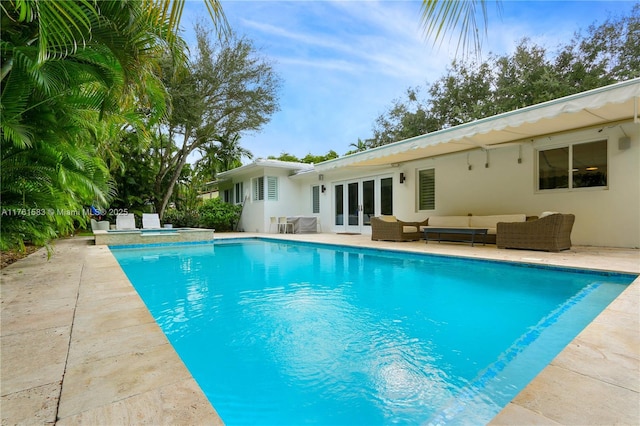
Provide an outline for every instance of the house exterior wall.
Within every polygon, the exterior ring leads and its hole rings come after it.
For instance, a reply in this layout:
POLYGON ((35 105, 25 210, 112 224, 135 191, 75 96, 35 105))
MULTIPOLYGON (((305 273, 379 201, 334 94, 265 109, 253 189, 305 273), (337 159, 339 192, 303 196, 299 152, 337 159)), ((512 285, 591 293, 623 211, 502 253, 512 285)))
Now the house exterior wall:
POLYGON ((273 231, 270 227, 270 217, 301 215, 305 214, 302 201, 304 191, 300 184, 289 177, 290 173, 287 169, 271 168, 252 169, 249 173, 232 178, 232 184, 242 181, 244 192, 248 197, 243 209, 239 229, 244 231, 263 233, 273 231), (254 200, 253 183, 257 177, 265 177, 265 195, 264 200, 254 200), (268 200, 266 194, 267 190, 266 179, 270 176, 278 178, 277 200, 268 200))
MULTIPOLYGON (((538 216, 544 211, 572 212, 576 217, 572 235, 573 244, 621 247, 640 247, 640 124, 626 123, 547 136, 486 151, 476 150, 404 163, 396 167, 386 166, 374 168, 346 168, 323 172, 324 181, 319 181, 317 176, 299 180, 299 184, 308 195, 313 185, 324 184, 328 190, 320 196, 320 218, 325 232, 335 232, 341 230, 333 226, 333 188, 336 183, 384 175, 393 176, 394 214, 402 220, 421 220, 434 215, 478 215, 523 213, 530 216, 538 216), (537 150, 603 139, 608 140, 608 187, 537 191, 537 150), (436 209, 427 211, 417 209, 417 179, 419 170, 433 167, 436 171, 436 209), (620 149, 617 141, 626 136, 630 138, 630 147, 620 149), (407 178, 403 184, 398 183, 401 171, 407 178)), ((300 214, 310 214, 310 195, 296 200, 300 214)), ((363 226, 362 233, 370 233, 370 228, 363 226)))
POLYGON ((413 210, 406 208, 398 212, 401 216, 420 221, 430 215, 477 215, 522 213, 539 216, 543 211, 555 211, 574 214, 576 218, 572 234, 573 244, 624 247, 640 247, 640 126, 635 123, 611 128, 586 130, 536 139, 519 146, 514 145, 491 150, 487 153, 481 150, 444 156, 429 160, 418 161, 405 166, 409 171, 410 180, 404 196, 410 196, 407 192, 413 191, 413 210), (608 139, 608 187, 551 190, 537 191, 537 150, 579 142, 587 142, 608 139), (436 209, 432 211, 416 211, 416 185, 417 171, 425 167, 436 167, 436 209), (626 135, 630 137, 631 143, 628 149, 619 149, 618 140, 626 135), (485 168, 487 160, 490 167, 485 168), (467 170, 470 163, 472 170, 467 170))

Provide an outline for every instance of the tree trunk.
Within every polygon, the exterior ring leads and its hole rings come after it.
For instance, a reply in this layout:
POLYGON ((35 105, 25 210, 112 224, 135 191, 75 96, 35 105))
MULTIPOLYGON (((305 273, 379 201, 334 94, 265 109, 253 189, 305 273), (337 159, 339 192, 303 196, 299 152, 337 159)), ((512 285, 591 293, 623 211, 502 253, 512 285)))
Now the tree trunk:
POLYGON ((163 219, 164 212, 173 193, 174 188, 177 181, 180 176, 183 169, 186 163, 188 156, 192 150, 182 148, 181 156, 180 160, 176 166, 174 172, 171 176, 168 186, 162 198, 159 208, 156 207, 158 213, 161 220, 163 219))

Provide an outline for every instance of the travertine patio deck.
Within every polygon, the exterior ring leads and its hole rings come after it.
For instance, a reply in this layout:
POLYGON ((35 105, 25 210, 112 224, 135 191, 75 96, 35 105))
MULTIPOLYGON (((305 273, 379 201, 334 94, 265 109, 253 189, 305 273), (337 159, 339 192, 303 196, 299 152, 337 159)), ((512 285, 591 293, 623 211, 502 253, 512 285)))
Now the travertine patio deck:
MULTIPOLYGON (((152 318, 106 246, 95 246, 89 237, 57 241, 53 257, 48 262, 46 252, 41 250, 1 271, 1 361, 0 384, 2 424, 186 424, 222 424, 221 420, 152 318)), ((599 316, 493 420, 492 424, 640 424, 640 282, 639 278, 599 316)), ((441 244, 373 242, 368 236, 327 234, 271 235, 269 237, 523 262, 640 273, 640 252, 636 250, 578 247, 566 252, 551 253, 497 249, 493 246, 478 247, 456 244, 441 244)), ((253 234, 216 234, 216 238, 249 237, 253 234)))

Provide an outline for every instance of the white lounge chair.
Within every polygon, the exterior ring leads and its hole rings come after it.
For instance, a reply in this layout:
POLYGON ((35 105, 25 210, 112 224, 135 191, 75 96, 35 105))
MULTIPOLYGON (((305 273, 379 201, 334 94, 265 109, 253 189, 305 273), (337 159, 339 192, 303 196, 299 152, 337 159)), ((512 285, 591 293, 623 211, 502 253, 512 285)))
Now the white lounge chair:
POLYGON ((161 227, 159 217, 160 216, 156 213, 143 213, 142 219, 143 229, 160 229, 161 227))
POLYGON ((116 216, 116 229, 119 230, 133 229, 137 229, 135 225, 135 218, 134 214, 130 213, 131 214, 121 214, 116 216))

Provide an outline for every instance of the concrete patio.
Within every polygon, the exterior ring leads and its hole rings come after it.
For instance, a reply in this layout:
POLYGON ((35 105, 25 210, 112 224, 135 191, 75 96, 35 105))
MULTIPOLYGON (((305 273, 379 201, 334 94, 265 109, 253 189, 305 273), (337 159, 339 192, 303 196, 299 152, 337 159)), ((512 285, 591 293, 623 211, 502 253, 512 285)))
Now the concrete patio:
MULTIPOLYGON (((92 238, 76 238, 57 241, 51 260, 44 249, 1 270, 1 363, 0 384, 2 425, 25 424, 101 424, 105 425, 122 424, 222 424, 222 421, 151 316, 106 246, 94 246, 92 238)), ((640 424, 640 278, 636 280, 568 346, 493 420, 491 424, 640 424)), ((261 234, 268 237, 408 251, 635 273, 640 274, 640 254, 639 250, 581 247, 559 253, 507 250, 499 250, 493 245, 471 247, 467 244, 374 242, 364 235, 305 234, 261 234)), ((216 238, 251 237, 255 234, 216 234, 216 238)))

